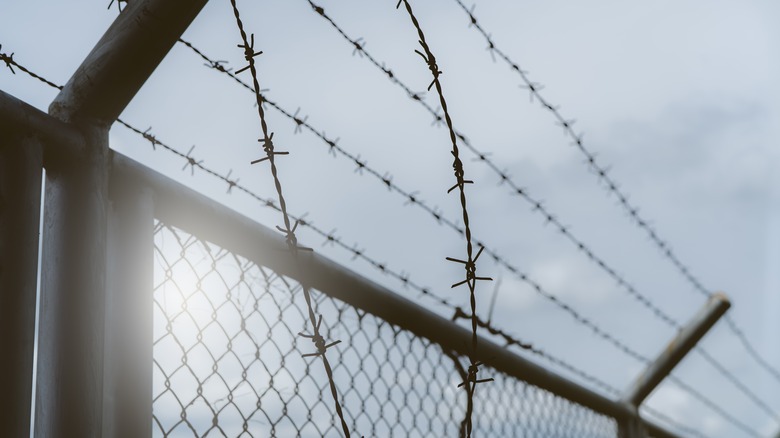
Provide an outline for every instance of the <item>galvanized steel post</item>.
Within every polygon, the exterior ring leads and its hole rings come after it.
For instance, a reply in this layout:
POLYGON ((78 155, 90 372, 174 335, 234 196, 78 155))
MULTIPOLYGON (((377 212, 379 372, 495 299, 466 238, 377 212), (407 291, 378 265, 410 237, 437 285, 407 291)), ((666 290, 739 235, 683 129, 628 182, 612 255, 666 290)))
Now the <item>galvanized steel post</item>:
POLYGON ((106 233, 108 158, 108 131, 105 125, 83 123, 78 126, 85 138, 86 151, 84 155, 47 168, 46 176, 40 306, 35 425, 35 434, 42 437, 59 436, 95 437, 101 434, 104 302, 106 282, 106 233))
POLYGON ((82 155, 69 157, 47 168, 40 334, 38 381, 36 397, 35 430, 37 436, 67 436, 94 437, 103 434, 103 375, 107 253, 108 186, 109 168, 108 129, 141 87, 204 5, 207 0, 137 0, 129 3, 92 50, 50 106, 50 114, 74 127, 83 134, 85 150, 82 155))

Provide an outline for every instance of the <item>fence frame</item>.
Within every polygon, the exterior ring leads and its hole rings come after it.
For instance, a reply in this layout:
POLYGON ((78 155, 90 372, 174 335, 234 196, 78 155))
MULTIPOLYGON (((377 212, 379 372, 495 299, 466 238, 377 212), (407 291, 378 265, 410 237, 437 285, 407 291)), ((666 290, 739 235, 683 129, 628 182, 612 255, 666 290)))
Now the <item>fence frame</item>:
MULTIPOLYGON (((144 306, 152 290, 152 220, 157 217, 259 264, 304 282, 329 295, 440 345, 445 351, 468 355, 470 331, 315 253, 293 261, 282 235, 108 148, 108 129, 196 16, 208 0, 136 0, 127 5, 54 100, 46 114, 0 90, 0 132, 14 139, 0 147, 0 193, 2 240, 0 283, 3 287, 1 306, 3 322, 20 342, 1 346, 9 359, 2 388, 9 384, 11 406, 0 410, 0 424, 11 424, 18 436, 29 436, 29 404, 33 345, 37 261, 38 223, 41 168, 46 168, 45 203, 39 334, 35 436, 143 436, 151 433, 151 306, 144 306), (127 273, 108 266, 109 258, 131 263, 127 273), (23 223, 22 238, 12 239, 10 223, 23 223), (125 330, 137 320, 149 322, 146 330, 125 330), (123 293, 134 287, 150 290, 148 296, 123 293), (132 238, 133 233, 146 235, 147 242, 132 238), (5 267, 22 265, 9 276, 5 267), (22 187, 8 196, 8 187, 22 187)), ((608 398, 538 365, 482 337, 478 352, 488 366, 617 420, 621 437, 678 437, 675 433, 638 415, 640 404, 729 307, 726 298, 719 295, 680 334, 630 391, 621 399, 608 398)))

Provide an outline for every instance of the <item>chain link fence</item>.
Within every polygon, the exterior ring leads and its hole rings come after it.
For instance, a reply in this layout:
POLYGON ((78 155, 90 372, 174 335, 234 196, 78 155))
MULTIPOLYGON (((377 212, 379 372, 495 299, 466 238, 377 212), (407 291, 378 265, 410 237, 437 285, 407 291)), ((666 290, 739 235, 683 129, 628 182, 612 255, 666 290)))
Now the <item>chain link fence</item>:
MULTIPOLYGON (((297 335, 306 329, 306 312, 300 287, 295 281, 159 221, 155 230, 154 347, 153 395, 154 436, 175 437, 225 436, 230 437, 341 437, 327 393, 327 378, 315 358, 300 357, 312 349, 311 342, 297 335)), ((359 437, 458 437, 465 406, 465 392, 456 386, 463 381, 465 358, 456 358, 433 343, 341 301, 315 291, 316 306, 327 325, 323 333, 329 339, 339 339, 343 342, 328 352, 334 367, 334 376, 351 429, 359 437)), ((486 371, 496 382, 479 387, 475 395, 474 437, 614 437, 618 434, 615 420, 492 369, 486 371)))

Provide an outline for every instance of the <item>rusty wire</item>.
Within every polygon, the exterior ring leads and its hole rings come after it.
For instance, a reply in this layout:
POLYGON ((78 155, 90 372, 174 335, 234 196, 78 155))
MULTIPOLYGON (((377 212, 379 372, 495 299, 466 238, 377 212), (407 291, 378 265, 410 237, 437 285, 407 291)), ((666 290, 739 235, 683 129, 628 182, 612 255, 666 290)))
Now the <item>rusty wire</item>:
MULTIPOLYGON (((681 261, 668 242, 662 238, 649 219, 640 214, 638 205, 629 201, 629 196, 609 174, 609 167, 598 163, 596 153, 588 149, 583 142, 583 135, 575 132, 573 126, 576 120, 565 118, 560 111, 560 107, 551 103, 540 94, 544 86, 531 80, 528 73, 497 46, 491 35, 479 22, 474 13, 474 7, 469 8, 460 0, 453 0, 469 17, 469 27, 475 29, 486 41, 491 55, 495 61, 496 55, 510 67, 521 78, 524 88, 528 90, 532 100, 537 99, 543 108, 551 113, 556 123, 572 141, 572 145, 585 157, 584 163, 596 177, 608 194, 612 194, 617 198, 618 203, 636 226, 644 231, 665 259, 669 261, 693 288, 699 293, 709 298, 712 294, 694 274, 689 267, 681 261)), ((753 359, 780 383, 780 371, 762 356, 730 315, 725 315, 725 320, 729 328, 753 359)))
MULTIPOLYGON (((472 418, 475 388, 477 384, 491 382, 492 378, 478 378, 479 366, 483 364, 477 357, 477 338, 476 299, 475 294, 476 282, 482 280, 491 281, 491 277, 481 277, 477 275, 476 263, 483 251, 483 246, 473 255, 472 233, 470 226, 465 185, 474 183, 466 179, 458 145, 457 138, 439 77, 442 73, 430 48, 426 41, 425 35, 417 18, 414 14, 411 5, 408 0, 399 0, 396 9, 403 3, 410 19, 418 34, 419 43, 424 52, 414 50, 426 63, 432 75, 432 80, 427 90, 435 87, 444 116, 452 145, 453 165, 456 182, 446 193, 452 192, 457 187, 459 195, 462 214, 464 235, 466 242, 466 260, 448 257, 448 261, 463 264, 466 272, 465 279, 452 285, 452 289, 465 283, 468 287, 470 294, 472 337, 468 376, 459 386, 463 386, 468 393, 466 414, 464 419, 466 436, 470 438, 472 430, 472 418)), ((364 43, 355 47, 364 53, 364 43)))
MULTIPOLYGON (((258 140, 262 145, 266 156, 252 162, 254 164, 268 160, 278 197, 279 207, 283 217, 284 227, 275 227, 285 235, 285 239, 292 254, 297 258, 299 251, 311 251, 311 248, 299 246, 295 232, 299 223, 291 224, 275 160, 276 155, 284 155, 288 152, 276 152, 273 140, 273 133, 269 133, 263 107, 263 99, 259 85, 255 59, 263 51, 255 51, 254 33, 248 38, 242 22, 236 0, 230 0, 242 42, 238 47, 243 49, 247 66, 236 71, 237 74, 248 69, 251 75, 263 137, 258 140)), ((332 368, 325 352, 342 341, 327 342, 321 334, 322 315, 317 315, 312 302, 310 287, 302 284, 303 294, 307 305, 311 327, 311 334, 300 332, 299 336, 312 340, 317 350, 313 353, 304 354, 303 357, 320 357, 327 375, 335 409, 341 423, 342 430, 346 438, 350 438, 350 431, 345 419, 334 380, 332 368)))
MULTIPOLYGON (((595 334, 614 346, 628 356, 644 363, 649 363, 649 359, 615 338, 587 318, 579 314, 567 304, 562 302, 524 274, 480 242, 476 242, 497 262, 529 284, 540 294, 568 313, 579 323, 589 328, 595 334)), ((463 313, 461 309, 432 293, 429 288, 418 285, 411 280, 408 274, 396 272, 388 268, 386 264, 371 258, 357 245, 350 246, 329 232, 315 226, 302 216, 298 218, 288 213, 297 223, 310 229, 325 239, 324 244, 334 244, 352 253, 354 258, 362 259, 381 272, 397 279, 405 286, 409 286, 442 305, 463 313)), ((261 205, 281 211, 273 200, 264 198, 238 183, 238 179, 230 179, 231 171, 227 175, 223 175, 205 166, 202 160, 195 160, 192 156, 164 143, 151 133, 151 127, 143 131, 117 118, 119 123, 149 141, 154 150, 159 145, 165 150, 183 158, 193 169, 197 168, 214 177, 218 178, 228 185, 228 194, 234 188, 257 200, 261 205)), ((704 404, 736 426, 753 436, 758 436, 757 432, 727 413, 724 409, 675 376, 670 376, 670 380, 704 404)), ((599 381, 580 370, 536 348, 524 348, 527 344, 515 340, 510 343, 530 351, 610 392, 609 385, 599 381)), ((0 60, 6 62, 9 68, 16 67, 30 76, 56 89, 62 89, 62 87, 42 77, 19 64, 10 56, 0 52, 0 60)), ((444 217, 435 209, 428 207, 409 194, 410 203, 421 206, 430 212, 438 222, 447 224, 459 233, 464 234, 458 225, 444 217)), ((507 340, 512 339, 504 332, 489 326, 477 318, 477 323, 491 333, 507 340)), ((339 148, 335 143, 304 122, 305 127, 328 142, 332 149, 339 148)), ((249 87, 227 69, 210 66, 229 75, 243 86, 249 87)), ((400 191, 387 176, 381 177, 386 185, 400 191)), ((286 115, 290 114, 267 100, 263 100, 286 115)), ((189 43, 182 41, 202 57, 207 58, 189 43)), ((723 370, 722 366, 715 369, 723 370)))

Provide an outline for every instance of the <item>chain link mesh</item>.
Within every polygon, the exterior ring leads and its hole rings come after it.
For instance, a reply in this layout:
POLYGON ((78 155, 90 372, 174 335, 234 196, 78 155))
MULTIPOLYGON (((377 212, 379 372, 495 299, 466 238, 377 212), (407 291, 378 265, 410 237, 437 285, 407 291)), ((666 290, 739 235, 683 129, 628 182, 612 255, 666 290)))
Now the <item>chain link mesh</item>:
MULTIPOLYGON (((158 222, 155 229, 154 347, 153 404, 154 436, 187 437, 217 436, 240 437, 321 437, 342 436, 327 400, 327 379, 315 358, 302 358, 313 346, 296 335, 306 329, 306 309, 297 282, 175 228, 158 222)), ((465 392, 456 386, 463 380, 452 357, 435 344, 350 305, 315 291, 314 297, 318 311, 331 326, 322 328, 326 336, 344 341, 331 352, 335 378, 351 430, 364 437, 457 437, 464 414, 465 392)), ((617 435, 615 420, 491 369, 496 381, 475 391, 474 437, 613 437, 617 435)))

